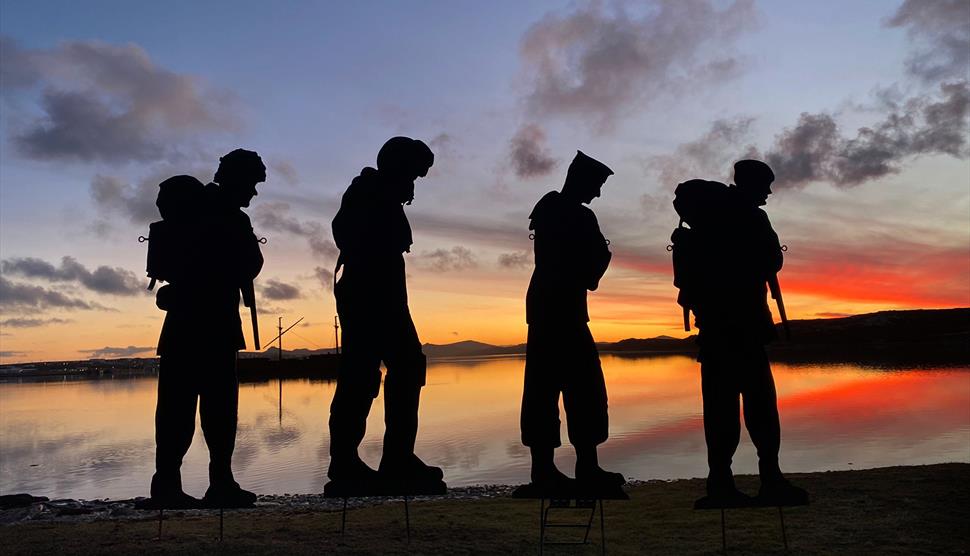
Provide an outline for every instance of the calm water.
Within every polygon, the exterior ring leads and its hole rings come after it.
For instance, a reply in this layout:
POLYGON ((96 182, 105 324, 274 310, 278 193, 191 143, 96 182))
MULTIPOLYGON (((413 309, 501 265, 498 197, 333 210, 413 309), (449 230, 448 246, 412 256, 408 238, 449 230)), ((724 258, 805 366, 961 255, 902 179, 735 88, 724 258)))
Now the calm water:
MULTIPOLYGON (((786 471, 811 471, 970 460, 970 372, 966 369, 885 371, 848 366, 778 366, 774 366, 783 426, 782 465, 786 471)), ((79 498, 119 498, 146 495, 153 468, 153 416, 156 382, 155 378, 86 381, 0 384, 0 492, 79 498)), ((529 453, 519 442, 518 414, 524 362, 520 357, 457 362, 433 361, 423 396, 417 452, 429 463, 443 467, 448 485, 526 482, 528 475, 529 453)), ((610 398, 611 438, 599 451, 604 466, 641 479, 698 477, 706 474, 697 363, 687 357, 629 358, 602 356, 610 398)), ((240 419, 234 466, 240 484, 259 493, 320 493, 326 481, 328 434, 326 423, 334 386, 333 382, 283 381, 281 406, 279 381, 240 386, 240 419)), ((201 496, 206 486, 207 452, 199 430, 182 469, 186 491, 201 496)), ((379 462, 383 419, 382 398, 376 400, 361 455, 374 466, 379 462)), ((745 434, 736 459, 735 472, 756 473, 755 451, 745 434)), ((568 445, 557 451, 561 468, 571 471, 572 451, 568 445)))

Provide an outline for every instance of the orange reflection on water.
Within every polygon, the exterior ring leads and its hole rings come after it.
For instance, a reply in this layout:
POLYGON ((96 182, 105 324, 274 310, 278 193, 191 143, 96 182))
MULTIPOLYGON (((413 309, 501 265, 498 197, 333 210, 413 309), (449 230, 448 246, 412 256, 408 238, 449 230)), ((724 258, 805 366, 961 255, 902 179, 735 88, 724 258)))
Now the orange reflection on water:
MULTIPOLYGON (((774 365, 783 429, 782 466, 790 472, 970 460, 970 372, 966 369, 884 371, 848 366, 796 366, 774 365)), ((124 497, 146 495, 154 458, 153 422, 156 380, 152 378, 63 382, 0 384, 0 493, 24 492, 55 497, 124 497)), ((444 467, 448 484, 515 483, 528 480, 529 457, 519 438, 519 417, 524 361, 520 356, 462 361, 432 361, 422 399, 417 453, 429 463, 444 467)), ((706 475, 698 363, 683 356, 640 358, 602 356, 610 398, 611 439, 599 449, 603 465, 637 478, 672 478, 706 475)), ((262 493, 320 492, 326 481, 329 406, 335 384, 302 380, 241 385, 239 431, 234 459, 235 476, 243 485, 262 493)), ((199 433, 182 467, 186 491, 200 495, 206 487, 207 450, 199 433)), ((383 431, 383 397, 376 399, 360 454, 373 466, 379 463, 383 431)), ((736 472, 756 472, 754 449, 745 435, 735 461, 736 472)), ((565 446, 556 453, 563 470, 571 471, 573 453, 562 429, 565 446)))

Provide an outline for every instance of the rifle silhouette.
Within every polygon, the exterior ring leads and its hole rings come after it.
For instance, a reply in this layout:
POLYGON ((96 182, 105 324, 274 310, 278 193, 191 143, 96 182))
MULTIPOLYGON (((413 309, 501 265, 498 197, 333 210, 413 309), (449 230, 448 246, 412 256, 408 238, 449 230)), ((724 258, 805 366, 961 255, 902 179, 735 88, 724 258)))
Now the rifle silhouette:
POLYGON ((777 274, 773 274, 767 280, 772 299, 776 301, 778 307, 779 313, 785 333, 786 340, 791 342, 791 336, 789 324, 782 296, 777 274))

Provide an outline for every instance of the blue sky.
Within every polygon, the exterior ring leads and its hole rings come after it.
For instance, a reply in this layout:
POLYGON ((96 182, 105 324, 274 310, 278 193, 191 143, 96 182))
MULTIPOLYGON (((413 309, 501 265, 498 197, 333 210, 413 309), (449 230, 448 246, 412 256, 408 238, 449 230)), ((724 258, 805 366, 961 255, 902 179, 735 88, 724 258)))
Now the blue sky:
MULTIPOLYGON (((267 301, 267 323, 278 314, 309 317, 303 336, 328 346, 333 304, 315 269, 333 268, 326 252, 310 249, 310 239, 329 241, 329 223, 343 189, 391 135, 406 134, 432 143, 438 162, 408 209, 417 239, 409 263, 413 308, 424 340, 440 342, 471 338, 499 343, 517 341, 524 332, 521 301, 529 273, 525 217, 537 198, 561 183, 566 164, 578 147, 617 170, 593 206, 618 255, 601 292, 592 298, 593 329, 603 340, 676 333, 677 313, 664 246, 677 219, 669 205, 675 181, 701 176, 728 181, 730 163, 752 149, 792 169, 800 153, 782 146, 786 131, 809 131, 803 112, 836 124, 833 153, 813 152, 813 175, 781 175, 768 208, 783 239, 812 244, 793 251, 791 310, 794 317, 926 305, 970 305, 970 255, 940 267, 950 254, 970 251, 966 108, 945 84, 967 87, 966 61, 948 57, 943 74, 907 64, 944 36, 963 44, 970 32, 970 5, 961 1, 739 2, 328 2, 234 3, 0 2, 4 59, 31 65, 41 76, 26 87, 7 76, 0 98, 0 258, 6 261, 5 280, 69 294, 118 311, 73 309, 0 300, 4 361, 61 356, 101 346, 153 347, 160 316, 147 295, 97 289, 19 271, 16 261, 34 257, 56 265, 67 255, 91 269, 102 266, 142 277, 145 250, 133 239, 147 231, 148 217, 136 210, 165 176, 189 172, 207 182, 219 156, 238 146, 259 150, 271 168, 251 211, 258 232, 268 237, 265 279, 297 286, 298 297, 267 301), (68 150, 27 152, 24 137, 40 129, 47 146, 58 144, 45 96, 51 89, 99 99, 116 115, 133 107, 146 144, 165 146, 164 154, 124 156, 125 148, 84 157, 68 150), (863 125, 896 134, 887 172, 866 173, 856 182, 841 165, 863 125), (844 261, 849 283, 883 275, 873 295, 811 287, 818 269, 831 260, 844 261), (932 297, 913 285, 921 279, 900 266, 928 250, 938 257, 923 265, 944 276, 946 295, 932 297), (134 87, 142 78, 161 87, 191 82, 191 92, 176 100, 134 87), (924 106, 951 99, 950 127, 924 122, 924 106), (93 69, 108 59, 146 63, 147 73, 93 69), (917 122, 903 130, 878 127, 894 113, 917 115, 917 122), (903 254, 889 248, 895 235, 915 240, 903 254), (188 110, 198 110, 201 120, 172 123, 188 110), (281 219, 298 225, 286 231, 268 225, 281 219), (82 322, 97 322, 97 329, 75 333, 82 322)), ((879 137, 862 145, 867 156, 881 148, 879 137)))

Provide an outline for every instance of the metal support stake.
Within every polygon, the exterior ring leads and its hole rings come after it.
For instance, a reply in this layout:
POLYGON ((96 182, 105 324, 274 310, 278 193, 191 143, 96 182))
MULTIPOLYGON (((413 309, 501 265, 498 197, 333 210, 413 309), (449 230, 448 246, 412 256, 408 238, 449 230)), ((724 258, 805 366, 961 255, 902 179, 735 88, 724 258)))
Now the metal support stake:
POLYGON ((783 540, 785 550, 788 551, 789 547, 788 546, 787 538, 783 513, 783 509, 780 505, 778 508, 780 521, 783 540))
POLYGON ((540 556, 543 554, 544 541, 545 519, 545 509, 544 498, 540 498, 540 511, 539 515, 540 519, 540 535, 539 552, 540 556))
POLYGON ((219 521, 219 541, 222 542, 224 537, 224 508, 220 506, 219 521))
POLYGON ((406 519, 407 541, 408 545, 410 542, 411 535, 410 532, 409 508, 408 500, 408 496, 406 494, 404 497, 405 515, 406 519))
MULTIPOLYGON (((599 501, 600 516, 601 534, 601 553, 605 556, 606 552, 605 522, 604 512, 603 505, 603 501, 601 498, 599 501)), ((588 528, 587 533, 588 535, 588 528)))
MULTIPOLYGON (((588 544, 589 536, 593 520, 596 514, 597 505, 594 501, 586 527, 585 536, 584 534, 583 544, 588 544)), ((577 505, 578 507, 578 500, 577 505)))
POLYGON ((343 536, 345 532, 347 505, 348 500, 345 496, 343 499, 343 506, 341 524, 341 530, 340 532, 343 536))
POLYGON ((158 531, 157 540, 161 540, 162 536, 162 531, 163 509, 159 507, 158 522, 158 531))
POLYGON ((724 553, 727 554, 726 540, 725 519, 725 515, 724 508, 721 508, 720 512, 721 514, 721 519, 722 541, 722 548, 724 553))

